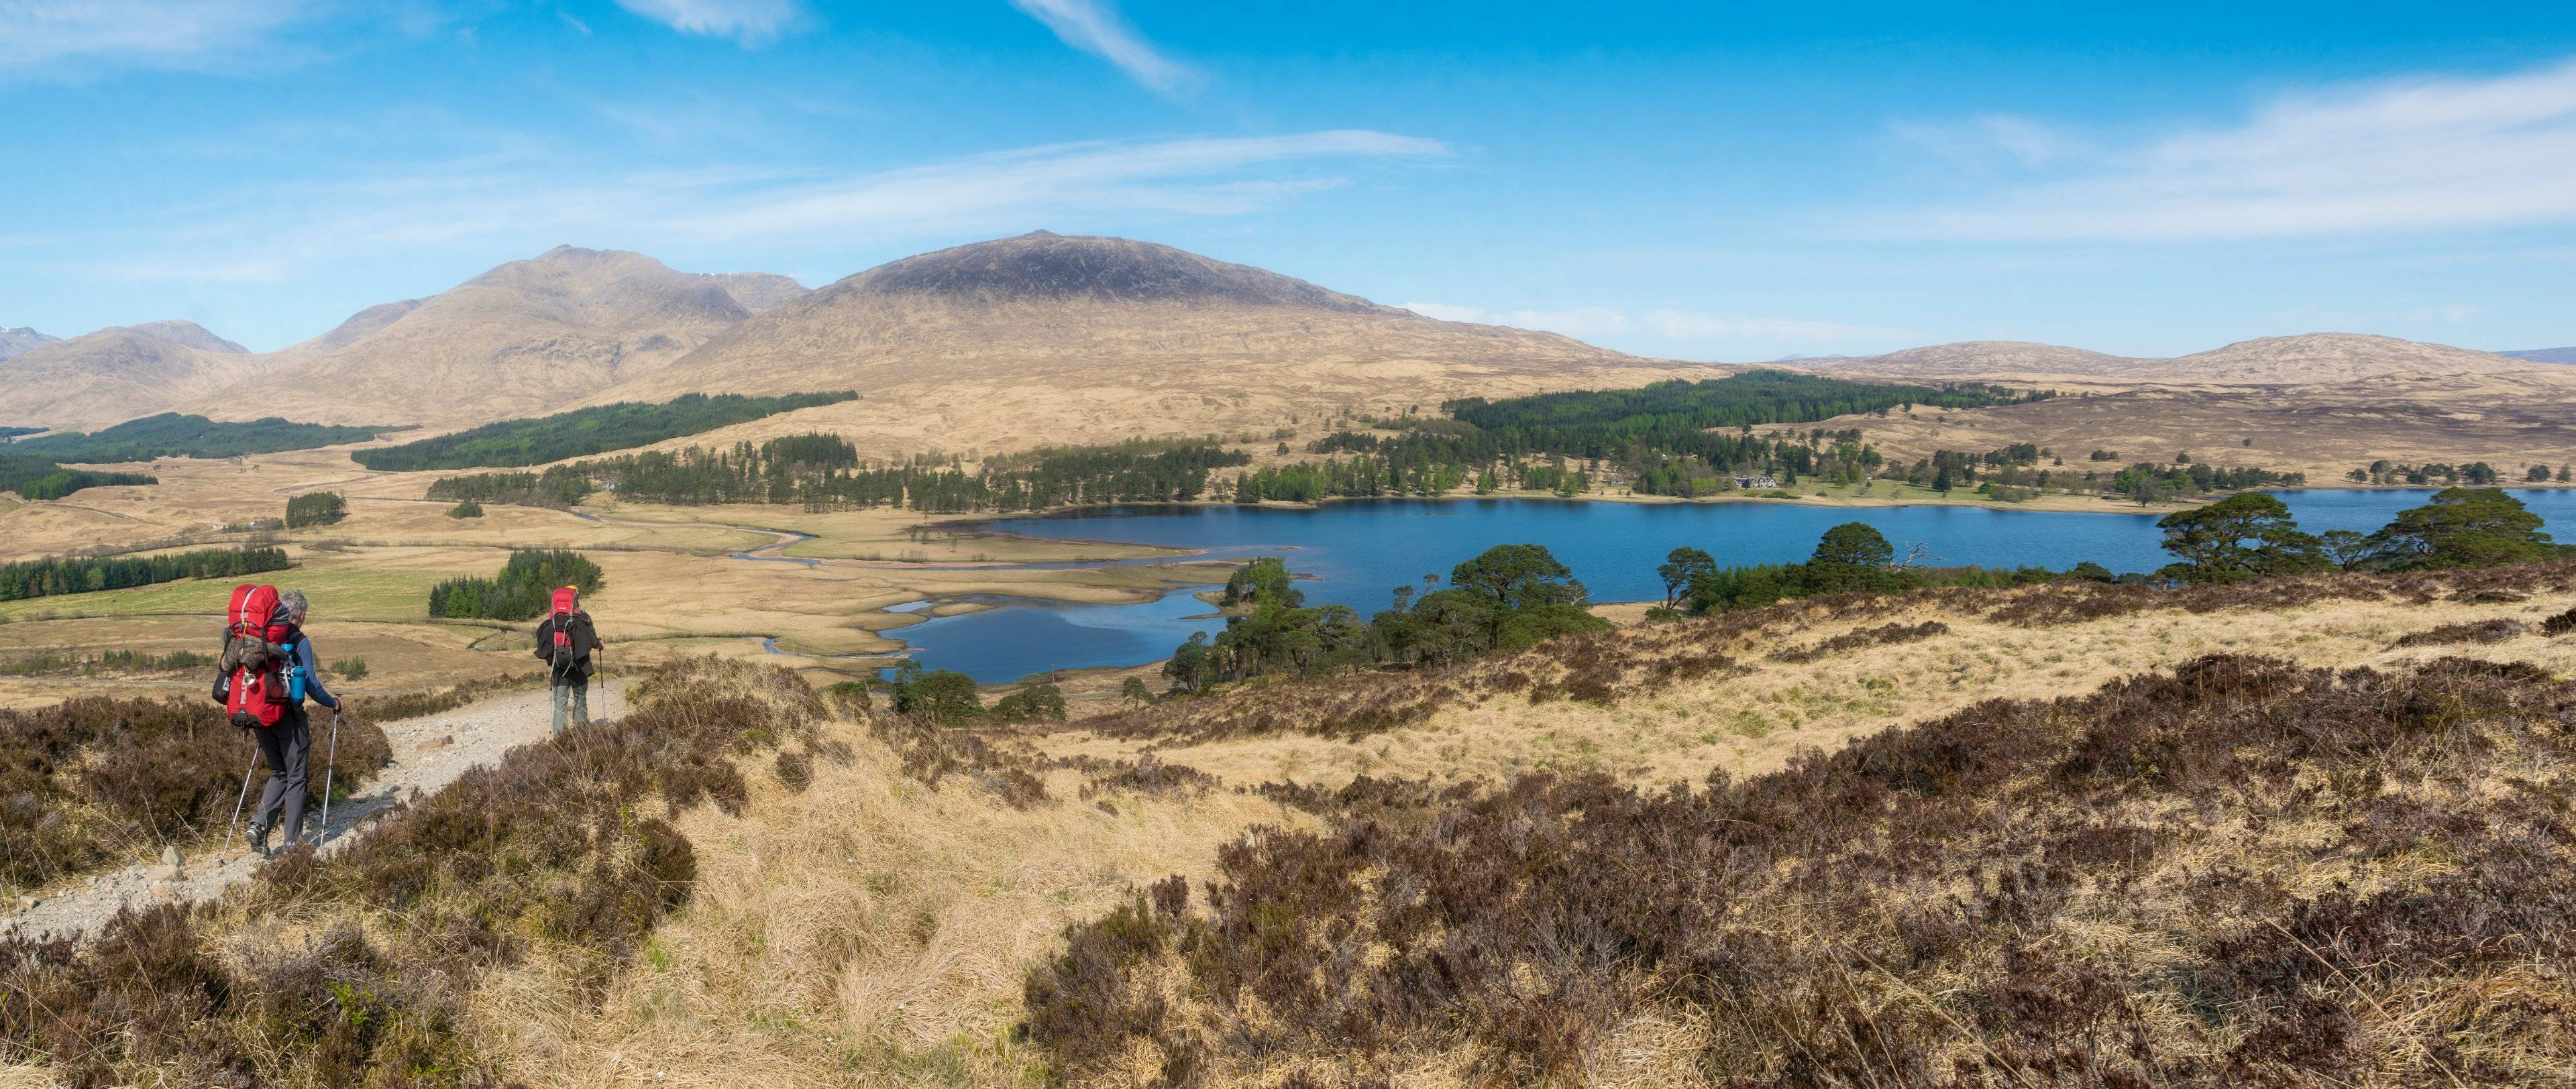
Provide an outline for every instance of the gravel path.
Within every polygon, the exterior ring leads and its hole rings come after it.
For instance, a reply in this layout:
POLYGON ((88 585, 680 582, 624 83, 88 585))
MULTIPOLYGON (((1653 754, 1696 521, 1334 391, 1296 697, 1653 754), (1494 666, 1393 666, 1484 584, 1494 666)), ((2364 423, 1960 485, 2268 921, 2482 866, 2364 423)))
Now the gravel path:
MULTIPOLYGON (((321 850, 328 852, 349 841, 348 833, 379 817, 414 790, 429 794, 460 777, 469 768, 495 762, 510 748, 547 737, 550 726, 550 692, 542 689, 506 694, 450 712, 382 724, 395 758, 363 791, 332 805, 330 828, 321 832, 321 850)), ((43 895, 16 901, 0 922, 0 931, 42 936, 93 933, 124 906, 212 899, 234 882, 248 877, 262 860, 248 852, 236 833, 235 841, 213 858, 185 858, 175 880, 162 861, 133 865, 60 884, 43 895)), ((590 710, 594 718, 617 718, 627 713, 625 680, 592 689, 590 710)), ((322 768, 314 768, 313 799, 307 809, 307 838, 317 835, 322 768)), ((320 763, 328 743, 328 713, 317 711, 314 761, 320 763)))

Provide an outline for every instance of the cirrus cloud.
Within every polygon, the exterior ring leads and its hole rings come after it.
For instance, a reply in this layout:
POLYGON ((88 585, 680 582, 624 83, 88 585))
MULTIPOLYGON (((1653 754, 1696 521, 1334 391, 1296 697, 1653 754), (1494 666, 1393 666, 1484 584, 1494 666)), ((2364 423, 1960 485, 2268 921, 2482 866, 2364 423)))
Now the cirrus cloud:
POLYGON ((1939 240, 2168 242, 2490 228, 2576 222, 2576 86, 2576 60, 2552 67, 2491 77, 2413 78, 2282 95, 2235 124, 2184 130, 2129 144, 2068 136, 2037 122, 1991 117, 1947 129, 1909 124, 1899 132, 1920 145, 1946 134, 1956 143, 1937 152, 1948 161, 1976 158, 1980 146, 2036 169, 1982 199, 1881 214, 1862 233, 1939 240))

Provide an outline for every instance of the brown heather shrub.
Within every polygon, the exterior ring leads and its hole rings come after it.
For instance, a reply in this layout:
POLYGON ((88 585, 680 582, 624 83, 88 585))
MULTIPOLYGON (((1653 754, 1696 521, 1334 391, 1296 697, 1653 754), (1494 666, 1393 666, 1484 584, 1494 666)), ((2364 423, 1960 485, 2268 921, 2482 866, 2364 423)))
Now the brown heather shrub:
POLYGON ((1206 794, 1218 784, 1217 777, 1187 765, 1166 762, 1149 752, 1131 761, 1115 761, 1087 758, 1079 765, 1088 777, 1080 796, 1087 801, 1111 792, 1149 796, 1193 797, 1206 794))
POLYGON ((2546 619, 2540 628, 2544 635, 2555 637, 2576 633, 2576 609, 2572 609, 2546 619))
POLYGON ((1951 629, 1941 621, 1926 621, 1911 625, 1893 624, 1857 629, 1804 648, 1790 648, 1776 651, 1769 655, 1770 660, 1786 663, 1806 663, 1853 650, 1919 641, 1948 633, 1951 629))
MULTIPOLYGON (((34 710, 0 710, 0 883, 33 886, 166 843, 201 844, 221 835, 241 789, 243 769, 251 763, 251 741, 226 721, 221 708, 202 698, 122 699, 88 697, 34 710)), ((344 796, 367 782, 391 760, 390 744, 380 727, 355 714, 340 729, 334 790, 344 796)), ((329 711, 313 708, 317 764, 328 744, 329 711)), ((250 784, 254 791, 267 781, 264 765, 250 784)))
POLYGON ((2403 636, 2394 643, 2399 647, 2492 643, 2508 641, 2528 633, 2530 629, 2520 621, 2503 618, 2482 621, 2450 624, 2403 636))
MULTIPOLYGON (((2390 574, 2341 573, 2178 588, 2070 580, 2020 588, 1943 587, 1902 593, 1827 595, 1734 612, 1552 640, 1530 648, 1443 666, 1376 670, 1232 689, 1206 698, 1176 699, 1081 719, 1074 727, 1104 737, 1178 747, 1290 732, 1350 740, 1419 723, 1446 706, 1504 695, 1547 701, 1609 702, 1687 680, 1736 674, 1745 667, 1728 653, 1818 624, 1877 619, 1923 610, 1972 615, 2015 626, 2044 627, 2123 617, 2149 611, 2289 610, 2336 600, 2464 601, 2483 593, 2576 593, 2576 562, 2555 561, 2511 567, 2390 574)), ((1870 638, 1901 642, 1941 635, 1938 622, 1881 625, 1870 638)), ((1788 651, 1782 661, 1797 662, 1873 644, 1856 643, 1788 651)))
POLYGON ((1952 601, 1954 607, 1977 603, 1988 620, 2025 627, 2042 627, 2114 618, 2149 611, 2174 609, 2201 614, 2224 611, 2283 611, 2336 600, 2366 601, 2395 600, 2422 605, 2445 599, 2467 603, 2516 600, 2512 595, 2576 592, 2576 562, 2552 561, 2543 563, 2474 569, 2376 573, 2345 572, 2171 588, 2071 580, 2011 591, 1966 591, 1952 601))
POLYGON ((687 899, 697 869, 691 844, 641 803, 658 794, 668 810, 701 798, 738 811, 745 798, 737 762, 801 738, 811 753, 822 703, 791 674, 702 659, 664 667, 634 685, 632 714, 519 748, 380 823, 326 857, 305 849, 279 855, 221 904, 128 911, 114 918, 91 945, 0 936, 0 1029, 0 1062, 40 1062, 75 1089, 116 1085, 487 1086, 497 1082, 459 1034, 464 999, 489 973, 539 955, 593 989, 605 984, 670 908, 687 899))
MULTIPOLYGON (((1667 1077, 1729 1085, 1902 1086, 2407 1085, 2563 1083, 2576 1063, 2576 826, 2576 688, 2532 667, 2450 658, 2401 672, 2306 669, 2279 660, 2225 655, 2056 701, 1989 701, 1911 728, 1891 729, 1756 778, 1644 793, 1602 776, 1530 776, 1441 804, 1356 807, 1323 833, 1260 828, 1227 847, 1196 905, 1176 880, 1069 934, 1065 952, 1027 975, 1023 1034, 1069 1083, 1102 1081, 1149 1055, 1165 1080, 1390 1082, 1430 1052, 1465 1062, 1471 1083, 1576 1083, 1619 1027, 1642 1018, 1689 1028, 1667 1077)), ((1356 793, 1419 801, 1424 787, 1353 786, 1356 793)))

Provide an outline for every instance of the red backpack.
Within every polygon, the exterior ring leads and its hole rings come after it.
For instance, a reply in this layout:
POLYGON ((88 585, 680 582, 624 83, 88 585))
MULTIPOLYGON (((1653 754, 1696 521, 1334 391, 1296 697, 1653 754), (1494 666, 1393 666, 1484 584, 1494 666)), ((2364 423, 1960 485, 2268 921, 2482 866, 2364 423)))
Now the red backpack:
POLYGON ((554 651, 559 655, 569 653, 573 647, 568 628, 571 619, 577 608, 577 590, 573 587, 561 587, 552 592, 551 614, 555 622, 552 635, 554 651))
POLYGON ((226 612, 225 642, 220 664, 225 678, 225 703, 231 723, 243 727, 273 727, 283 718, 289 699, 288 668, 295 631, 292 625, 276 622, 279 596, 274 586, 244 584, 234 588, 226 612))

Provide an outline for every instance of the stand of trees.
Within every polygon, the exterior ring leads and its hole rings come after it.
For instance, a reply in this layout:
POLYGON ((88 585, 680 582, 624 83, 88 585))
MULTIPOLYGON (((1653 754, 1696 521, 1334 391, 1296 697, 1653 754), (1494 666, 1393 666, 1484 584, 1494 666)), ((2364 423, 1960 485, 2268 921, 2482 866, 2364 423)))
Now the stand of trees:
POLYGON ((121 423, 94 433, 67 432, 16 443, 17 451, 62 462, 88 464, 149 461, 160 457, 217 458, 305 449, 364 440, 402 428, 294 423, 275 416, 247 422, 216 422, 202 416, 164 413, 121 423))
POLYGON ((271 548, 214 549, 140 557, 53 557, 0 565, 0 601, 137 587, 186 579, 231 577, 288 569, 291 565, 283 549, 271 548))
POLYGON ((2036 584, 2071 577, 2111 580, 2109 570, 2089 563, 2063 574, 2035 566, 2006 570, 1973 567, 1916 567, 1898 563, 1894 548, 1876 528, 1855 521, 1827 529, 1810 558, 1805 562, 1719 566, 1705 551, 1690 547, 1676 548, 1656 570, 1665 587, 1669 604, 1695 615, 1714 614, 1828 593, 1865 592, 1893 593, 1932 587, 2006 587, 2036 584))
POLYGON ((1542 545, 1500 545, 1452 568, 1446 589, 1438 589, 1439 575, 1425 575, 1425 591, 1418 595, 1410 585, 1396 588, 1390 608, 1364 621, 1346 606, 1306 607, 1283 560, 1266 558, 1244 568, 1227 586, 1226 604, 1251 606, 1249 613, 1231 618, 1214 640, 1198 632, 1176 649, 1163 671, 1179 690, 1200 691, 1211 685, 1285 670, 1301 677, 1373 666, 1447 662, 1527 646, 1558 635, 1607 630, 1609 625, 1587 611, 1588 591, 1542 545))
POLYGON ((2163 546, 2177 558, 2159 574, 2193 583, 2227 582, 2272 575, 2308 573, 2338 569, 2387 571, 2482 567, 2576 557, 2576 546, 2555 543, 2542 528, 2544 520, 2506 492, 2491 488, 2455 487, 2438 492, 2427 505, 2400 511, 2388 525, 2370 535, 2341 529, 2314 536, 2299 529, 2287 507, 2266 494, 2238 495, 2208 506, 2167 516, 2158 523, 2167 535, 2163 546))
POLYGON ((567 505, 602 485, 632 500, 683 505, 722 503, 801 503, 808 511, 891 506, 936 513, 1036 510, 1083 504, 1185 502, 1206 494, 1210 469, 1247 464, 1250 456, 1207 443, 1135 442, 1112 447, 1056 449, 988 460, 971 473, 956 462, 861 468, 855 449, 832 434, 807 434, 719 450, 692 447, 675 452, 647 452, 550 468, 545 474, 495 474, 443 479, 433 484, 429 498, 511 502, 533 497, 543 505, 567 505))
POLYGON ((641 446, 801 409, 855 400, 856 392, 842 391, 767 397, 689 394, 661 404, 627 402, 589 408, 537 418, 510 420, 398 446, 352 452, 352 458, 368 469, 382 471, 530 466, 641 446))
POLYGON ((286 505, 284 520, 285 528, 290 530, 332 524, 346 517, 346 499, 337 492, 313 492, 290 497, 286 505))
POLYGON ((30 501, 57 500, 89 487, 157 484, 157 478, 147 474, 66 469, 53 462, 37 457, 12 453, 0 453, 0 491, 12 491, 30 501))
POLYGON ((562 509, 577 504, 596 490, 587 473, 575 466, 555 466, 540 472, 498 472, 439 478, 429 486, 425 497, 431 500, 506 504, 562 509))
POLYGON ((606 583, 598 565, 570 550, 515 550, 497 577, 452 579, 437 584, 429 594, 428 615, 435 617, 513 621, 533 619, 548 611, 553 589, 566 586, 576 587, 584 596, 595 592, 606 583))
POLYGON ((1807 475, 1855 482, 1882 460, 1853 430, 1756 436, 1753 427, 1928 407, 1965 408, 2022 403, 2054 397, 2051 391, 2020 392, 1981 384, 1936 387, 1855 382, 1776 371, 1757 371, 1701 382, 1671 381, 1634 389, 1559 393, 1489 402, 1475 398, 1445 403, 1451 426, 1412 426, 1393 436, 1342 431, 1310 445, 1313 453, 1359 455, 1347 462, 1306 463, 1239 477, 1234 491, 1238 501, 1442 493, 1472 480, 1480 493, 1509 489, 1578 493, 1605 474, 1622 477, 1635 494, 1699 497, 1733 489, 1738 475, 1768 475, 1785 484, 1807 475))

